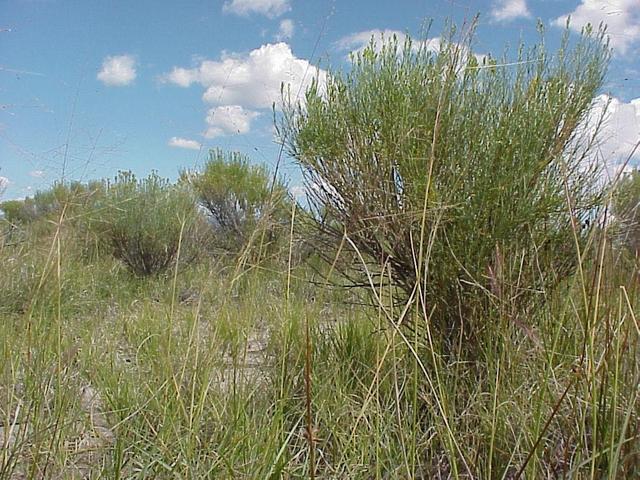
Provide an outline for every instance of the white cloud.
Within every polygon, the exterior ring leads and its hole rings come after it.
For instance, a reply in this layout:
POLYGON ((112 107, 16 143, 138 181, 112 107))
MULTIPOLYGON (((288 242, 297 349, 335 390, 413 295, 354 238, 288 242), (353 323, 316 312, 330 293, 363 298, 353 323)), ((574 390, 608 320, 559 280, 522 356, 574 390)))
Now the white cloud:
POLYGON ((196 68, 188 69, 175 67, 171 72, 163 77, 165 81, 184 87, 197 83, 206 88, 202 98, 207 103, 217 105, 240 105, 247 108, 269 108, 281 98, 281 83, 288 84, 293 95, 304 92, 316 75, 323 84, 326 78, 326 72, 311 65, 307 60, 296 58, 286 43, 281 42, 274 44, 266 44, 244 56, 224 54, 219 61, 205 60, 196 68))
POLYGON ((173 137, 168 141, 168 145, 172 147, 188 149, 197 150, 201 149, 201 145, 198 141, 183 138, 179 137, 173 137))
POLYGON ((628 102, 603 94, 595 98, 589 114, 577 129, 574 140, 577 153, 582 153, 584 147, 588 146, 588 142, 593 141, 589 155, 585 159, 585 166, 597 162, 604 168, 602 181, 607 181, 615 177, 617 172, 623 168, 627 170, 640 164, 640 149, 635 150, 635 145, 640 139, 640 98, 633 99, 628 102), (597 129, 597 134, 594 138, 597 129))
POLYGON ((243 16, 247 16, 254 13, 264 15, 270 18, 275 18, 285 13, 291 9, 289 0, 232 0, 224 3, 223 8, 223 12, 228 13, 232 13, 243 16))
POLYGON ((638 0, 581 0, 580 4, 571 12, 555 19, 552 23, 557 26, 564 27, 570 15, 570 26, 572 30, 578 31, 588 23, 596 27, 602 22, 608 25, 607 31, 610 39, 610 44, 616 53, 622 55, 626 54, 629 49, 640 41, 640 4, 638 0))
POLYGON ((0 194, 2 194, 6 188, 7 188, 10 183, 9 179, 7 177, 1 176, 0 177, 0 194))
POLYGON ((270 109, 275 102, 279 107, 282 99, 281 87, 283 83, 286 90, 290 91, 292 96, 302 98, 313 79, 317 77, 321 86, 326 83, 327 74, 324 70, 316 68, 306 60, 295 57, 288 44, 282 42, 273 44, 266 44, 244 55, 224 53, 219 60, 202 60, 198 67, 190 68, 174 67, 172 71, 162 76, 161 80, 185 88, 195 84, 200 85, 204 90, 202 98, 205 103, 218 107, 210 109, 206 120, 208 127, 205 136, 210 138, 231 133, 248 133, 252 120, 260 114, 254 110, 270 109))
POLYGON ((103 62, 102 67, 96 78, 108 86, 125 86, 130 84, 136 79, 136 61, 131 55, 122 55, 118 56, 107 56, 103 62))
MULTIPOLYGON (((598 150, 604 160, 610 165, 620 164, 626 161, 633 152, 635 145, 640 139, 640 97, 625 103, 618 98, 601 95, 596 98, 593 110, 590 118, 587 122, 587 128, 594 129, 597 121, 601 116, 606 107, 603 124, 598 136, 598 150)), ((640 150, 636 150, 632 159, 633 164, 640 161, 640 150)))
POLYGON ((186 69, 182 68, 174 67, 170 73, 161 77, 161 81, 173 83, 181 87, 185 88, 189 87, 193 83, 197 81, 197 73, 192 69, 186 69))
POLYGON ((514 20, 518 18, 528 18, 532 16, 527 6, 526 0, 497 0, 493 5, 491 12, 493 19, 499 22, 506 22, 514 20))
POLYGON ((249 132, 252 120, 259 116, 259 112, 244 109, 241 105, 227 105, 212 108, 208 111, 206 122, 208 127, 204 135, 207 138, 213 138, 229 134, 244 134, 249 132))
POLYGON ((44 171, 40 170, 33 170, 29 172, 29 174, 30 176, 36 178, 40 178, 44 177, 45 173, 44 171))
POLYGON ((276 36, 277 41, 291 39, 293 36, 295 28, 294 22, 290 19, 283 19, 280 23, 278 32, 276 36))
POLYGON ((305 199, 307 196, 307 188, 303 185, 295 185, 290 188, 290 192, 292 196, 298 200, 305 199))

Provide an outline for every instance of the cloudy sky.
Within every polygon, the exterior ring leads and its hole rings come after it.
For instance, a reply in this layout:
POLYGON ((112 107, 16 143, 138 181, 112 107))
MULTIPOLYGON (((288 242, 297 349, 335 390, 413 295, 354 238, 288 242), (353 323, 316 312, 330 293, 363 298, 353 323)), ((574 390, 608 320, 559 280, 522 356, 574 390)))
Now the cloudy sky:
MULTIPOLYGON (((2 199, 24 197, 60 178, 87 179, 114 175, 120 169, 130 169, 141 175, 155 169, 165 176, 175 177, 179 169, 199 165, 211 147, 244 151, 256 162, 274 163, 279 148, 274 144, 272 104, 279 99, 281 82, 289 83, 292 93, 302 92, 315 75, 324 76, 329 69, 347 68, 348 52, 362 47, 371 37, 381 32, 420 35, 426 18, 435 20, 430 34, 437 35, 448 18, 459 23, 481 14, 474 53, 500 55, 506 45, 535 41, 537 19, 546 26, 548 46, 555 47, 569 14, 575 30, 587 23, 608 23, 614 56, 600 103, 611 103, 603 151, 614 163, 628 154, 640 137, 640 0, 396 0, 392 2, 374 2, 370 0, 195 0, 191 2, 67 0, 3 0, 0 4, 0 190, 5 189, 2 199)), ((295 167, 287 160, 284 170, 296 184, 295 167)))

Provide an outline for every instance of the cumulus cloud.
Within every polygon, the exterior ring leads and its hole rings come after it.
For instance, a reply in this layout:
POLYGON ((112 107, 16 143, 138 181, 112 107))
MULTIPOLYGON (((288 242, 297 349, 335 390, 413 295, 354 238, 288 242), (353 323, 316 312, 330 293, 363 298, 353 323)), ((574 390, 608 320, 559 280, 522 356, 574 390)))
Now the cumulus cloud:
POLYGON ((189 139, 178 137, 173 137, 168 141, 168 145, 172 147, 187 149, 198 150, 201 148, 201 144, 197 141, 189 139))
POLYGON ((291 39, 293 36, 295 28, 294 22, 290 19, 283 19, 279 25, 279 30, 276 36, 276 40, 284 40, 291 39))
POLYGON ((307 60, 295 57, 288 44, 281 42, 273 44, 266 44, 244 55, 232 54, 223 54, 219 60, 202 60, 198 66, 191 68, 174 67, 172 71, 162 76, 160 80, 185 88, 198 84, 203 90, 202 100, 207 104, 215 107, 208 110, 206 136, 210 138, 231 133, 248 133, 252 120, 260 114, 255 110, 270 109, 274 103, 280 104, 282 83, 293 96, 302 96, 314 78, 318 78, 320 85, 325 85, 327 75, 325 71, 312 66, 307 60))
POLYGON ((203 99, 206 103, 221 105, 240 105, 247 108, 268 108, 281 97, 281 83, 287 84, 294 95, 298 92, 304 93, 314 77, 318 76, 320 82, 324 83, 327 73, 311 65, 307 60, 296 58, 288 44, 281 42, 274 44, 266 44, 244 56, 224 54, 218 61, 204 60, 198 67, 189 69, 175 67, 171 72, 163 77, 164 80, 182 87, 187 87, 195 83, 205 88, 203 99))
POLYGON ((119 56, 107 56, 103 62, 101 69, 96 78, 108 86, 125 86, 130 84, 136 79, 136 61, 131 55, 121 55, 119 56))
POLYGON ((206 118, 206 122, 208 127, 205 133, 205 137, 209 138, 213 138, 229 134, 245 134, 249 132, 252 120, 259 116, 259 112, 248 110, 239 105, 227 105, 213 108, 209 110, 206 118))
POLYGON ((527 5, 526 0, 499 0, 494 3, 491 11, 491 15, 493 19, 499 22, 508 22, 520 18, 527 18, 532 17, 527 5))
POLYGON ((43 170, 33 170, 29 172, 29 174, 30 176, 36 178, 40 178, 44 177, 45 173, 43 170))
POLYGON ((585 166, 597 162, 604 168, 602 180, 606 182, 614 178, 621 171, 627 171, 640 165, 640 149, 634 148, 640 139, 640 97, 627 102, 603 93, 595 98, 589 113, 577 130, 574 140, 577 153, 582 153, 583 147, 590 146, 590 154, 585 157, 585 166))
POLYGON ((269 18, 275 18, 285 13, 291 9, 289 0, 232 0, 230 1, 226 1, 223 6, 223 12, 228 13, 232 13, 243 16, 247 16, 251 14, 259 14, 267 16, 269 18))
POLYGON ((9 179, 7 177, 1 176, 0 177, 0 194, 2 194, 6 188, 7 188, 10 183, 9 179))
POLYGON ((627 102, 604 94, 596 98, 593 110, 587 124, 588 129, 593 130, 604 113, 603 123, 598 136, 598 152, 607 163, 609 167, 622 164, 633 154, 632 163, 640 163, 640 150, 633 151, 640 138, 640 97, 627 102))
POLYGON ((555 19, 552 23, 557 26, 564 27, 570 16, 570 28, 575 31, 580 31, 585 25, 589 23, 597 27, 602 22, 608 25, 607 31, 610 39, 610 45, 614 48, 614 52, 621 55, 626 54, 630 48, 636 45, 640 40, 640 3, 636 0, 581 0, 580 4, 571 12, 555 19))

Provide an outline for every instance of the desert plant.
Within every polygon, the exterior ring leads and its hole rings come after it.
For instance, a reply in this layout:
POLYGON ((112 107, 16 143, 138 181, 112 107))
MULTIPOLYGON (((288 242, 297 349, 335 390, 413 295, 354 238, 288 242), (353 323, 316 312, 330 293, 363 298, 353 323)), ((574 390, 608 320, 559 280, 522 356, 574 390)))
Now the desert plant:
POLYGON ((500 300, 511 308, 530 305, 540 291, 557 284, 573 272, 576 262, 575 248, 585 240, 587 232, 573 232, 581 219, 594 214, 601 197, 594 183, 599 174, 597 166, 587 160, 589 138, 580 126, 589 113, 596 93, 601 86, 610 54, 602 33, 587 29, 571 49, 566 34, 559 50, 551 56, 542 43, 529 49, 520 48, 516 59, 477 58, 471 54, 473 31, 455 43, 453 31, 435 52, 431 43, 408 39, 402 44, 394 37, 354 55, 349 73, 333 72, 325 86, 313 83, 303 105, 285 98, 286 108, 277 128, 289 154, 301 165, 315 213, 313 220, 324 238, 330 262, 335 252, 351 247, 358 265, 336 263, 336 267, 356 283, 379 283, 387 278, 406 298, 420 298, 420 309, 440 332, 459 334, 462 327, 486 318, 486 308, 500 300))
POLYGON ((234 254, 241 251, 251 239, 256 228, 260 223, 267 238, 261 238, 262 243, 272 244, 277 240, 286 221, 289 212, 286 186, 278 179, 272 185, 272 177, 264 166, 250 164, 248 157, 238 152, 227 153, 220 150, 212 150, 208 160, 201 172, 183 172, 182 177, 193 189, 200 205, 206 212, 212 227, 215 247, 234 254))
POLYGON ((623 175, 620 179, 613 197, 612 211, 615 221, 616 228, 613 229, 621 245, 629 249, 632 254, 637 255, 640 250, 640 171, 634 170, 631 172, 623 175))
POLYGON ((120 172, 114 182, 107 182, 104 201, 95 203, 89 220, 92 229, 96 234, 108 247, 116 258, 122 261, 135 275, 146 276, 163 272, 173 265, 180 247, 184 246, 183 255, 187 250, 187 241, 195 224, 197 216, 192 196, 183 188, 174 185, 154 173, 139 181, 131 172, 120 172))
POLYGON ((34 218, 33 213, 33 209, 29 207, 33 200, 28 198, 23 200, 10 200, 0 203, 0 208, 4 215, 4 220, 14 226, 30 222, 34 218))
POLYGON ((65 216, 69 216, 76 211, 81 210, 88 206, 104 193, 104 188, 101 182, 94 181, 85 184, 77 181, 71 182, 56 182, 49 188, 37 191, 33 196, 20 200, 10 200, 0 203, 0 210, 4 212, 5 220, 15 225, 24 225, 38 219, 50 219, 59 215, 63 206, 65 210, 65 216))

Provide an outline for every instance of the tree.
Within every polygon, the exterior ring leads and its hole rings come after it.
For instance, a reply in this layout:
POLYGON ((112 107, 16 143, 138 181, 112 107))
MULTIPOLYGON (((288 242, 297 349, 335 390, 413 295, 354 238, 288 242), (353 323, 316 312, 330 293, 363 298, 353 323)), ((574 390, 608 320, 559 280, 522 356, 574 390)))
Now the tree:
MULTIPOLYGON (((351 246, 358 264, 336 262, 336 267, 355 284, 384 282, 387 278, 401 292, 403 301, 418 298, 420 309, 442 336, 458 337, 464 324, 468 335, 480 328, 489 307, 499 300, 511 308, 527 308, 540 292, 557 284, 575 270, 573 226, 599 205, 600 197, 594 182, 598 175, 597 166, 585 162, 587 143, 581 126, 603 81, 609 54, 603 35, 587 29, 573 48, 569 48, 567 32, 559 51, 550 56, 542 42, 529 49, 520 48, 517 60, 476 59, 471 53, 472 32, 456 44, 451 33, 435 53, 431 44, 409 40, 400 45, 395 36, 354 56, 349 73, 333 72, 324 88, 316 82, 307 90, 304 105, 288 100, 277 130, 288 152, 303 170, 316 225, 323 238, 329 262, 333 254, 351 246)), ((586 235, 578 231, 579 242, 586 235)))

